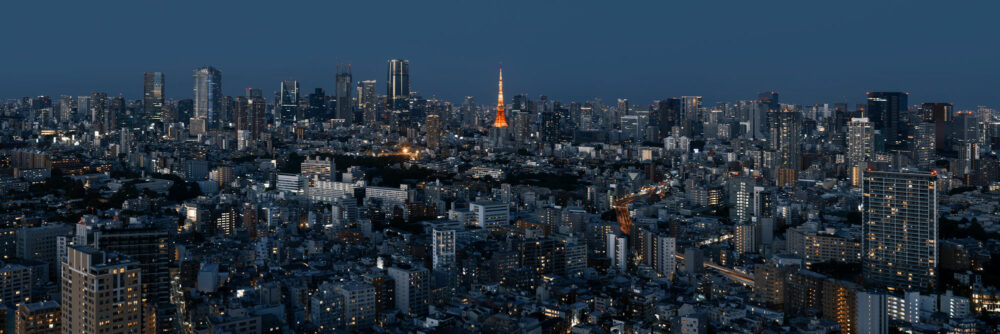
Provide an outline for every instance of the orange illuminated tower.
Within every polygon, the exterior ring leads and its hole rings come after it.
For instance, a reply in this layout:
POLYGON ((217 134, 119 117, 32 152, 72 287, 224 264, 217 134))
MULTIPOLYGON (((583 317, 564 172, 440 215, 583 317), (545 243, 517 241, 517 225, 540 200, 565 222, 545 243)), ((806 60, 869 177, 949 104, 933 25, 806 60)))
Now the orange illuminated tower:
POLYGON ((503 94, 502 71, 502 66, 500 67, 499 86, 498 97, 497 112, 495 121, 492 125, 496 128, 502 128, 508 126, 505 116, 504 109, 503 94))

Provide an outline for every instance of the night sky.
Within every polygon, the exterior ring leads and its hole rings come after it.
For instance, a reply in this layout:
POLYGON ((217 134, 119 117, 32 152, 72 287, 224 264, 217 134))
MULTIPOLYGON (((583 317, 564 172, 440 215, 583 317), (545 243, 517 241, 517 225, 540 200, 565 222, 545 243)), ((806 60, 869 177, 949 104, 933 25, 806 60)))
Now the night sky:
POLYGON ((866 91, 910 91, 910 102, 946 101, 963 110, 982 104, 1000 108, 1000 1, 515 1, 202 1, 67 1, 8 1, 1 7, 0 97, 79 95, 99 91, 141 98, 143 71, 165 71, 168 99, 191 97, 194 67, 210 65, 222 69, 224 93, 239 96, 246 87, 262 88, 270 99, 282 79, 299 79, 303 95, 320 86, 332 94, 337 63, 353 65, 354 80, 377 79, 380 94, 385 92, 386 61, 391 58, 410 59, 411 87, 426 97, 434 96, 459 103, 470 94, 482 105, 495 101, 497 63, 503 62, 506 94, 526 93, 535 98, 542 93, 564 102, 602 97, 608 105, 621 96, 641 105, 671 96, 702 95, 707 103, 754 98, 759 91, 778 90, 784 103, 862 103, 866 91))

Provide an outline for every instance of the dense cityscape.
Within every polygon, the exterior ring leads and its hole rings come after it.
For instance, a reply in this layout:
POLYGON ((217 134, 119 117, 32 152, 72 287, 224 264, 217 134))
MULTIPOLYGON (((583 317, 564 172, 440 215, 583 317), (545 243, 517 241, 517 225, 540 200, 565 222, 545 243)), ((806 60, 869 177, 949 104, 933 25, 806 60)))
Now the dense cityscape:
POLYGON ((0 297, 4 332, 19 333, 653 333, 986 333, 1000 331, 1000 113, 988 106, 959 110, 946 101, 927 101, 904 92, 858 92, 857 103, 838 102, 807 105, 782 103, 779 92, 763 92, 744 100, 707 103, 699 96, 666 97, 656 101, 563 101, 543 95, 504 95, 502 67, 496 72, 498 99, 451 101, 428 98, 410 87, 410 61, 387 60, 385 80, 353 77, 350 65, 340 66, 332 90, 302 90, 296 80, 276 82, 274 87, 247 88, 242 96, 223 95, 223 70, 212 66, 193 69, 193 78, 168 78, 161 72, 142 73, 143 95, 36 96, 2 100, 0 107, 0 186, 2 201, 0 297))

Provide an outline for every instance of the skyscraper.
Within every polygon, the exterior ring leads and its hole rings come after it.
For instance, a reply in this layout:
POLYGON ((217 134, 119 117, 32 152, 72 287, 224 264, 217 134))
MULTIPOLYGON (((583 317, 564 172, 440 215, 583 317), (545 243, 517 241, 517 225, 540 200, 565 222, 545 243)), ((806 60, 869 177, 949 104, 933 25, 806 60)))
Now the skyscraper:
POLYGON ((102 134, 104 134, 111 130, 105 127, 105 121, 108 105, 107 94, 103 92, 96 92, 91 95, 90 102, 90 117, 93 129, 102 134))
POLYGON ((872 171, 865 174, 864 187, 862 224, 863 234, 862 247, 863 273, 866 280, 879 283, 894 291, 900 289, 909 291, 932 289, 935 283, 938 254, 937 240, 938 226, 936 173, 889 172, 872 171))
POLYGON ((657 113, 659 132, 661 137, 665 137, 670 136, 672 128, 675 126, 679 126, 681 119, 681 100, 677 98, 669 98, 659 101, 657 104, 657 113))
POLYGON ((886 149, 890 150, 901 148, 905 139, 905 127, 901 125, 904 120, 903 114, 906 110, 908 101, 908 93, 898 92, 867 92, 867 105, 864 116, 868 117, 873 124, 875 130, 879 130, 884 137, 886 144, 886 149))
POLYGON ((163 72, 146 72, 144 75, 144 95, 143 99, 144 117, 146 117, 162 121, 166 118, 163 112, 164 102, 164 88, 165 80, 163 72))
POLYGON ((770 113, 780 111, 779 95, 776 91, 758 93, 758 98, 750 116, 749 122, 750 126, 750 133, 753 138, 760 140, 769 140, 770 135, 769 128, 770 130, 769 117, 770 113))
POLYGON ((866 162, 870 161, 874 153, 872 124, 865 117, 860 118, 852 118, 848 127, 847 140, 847 159, 850 170, 851 180, 853 186, 860 186, 863 171, 867 167, 866 162))
MULTIPOLYGON (((222 95, 222 88, 221 83, 222 75, 221 71, 212 67, 202 67, 194 70, 194 86, 193 90, 194 96, 194 114, 193 118, 199 119, 204 122, 206 128, 211 127, 216 119, 216 113, 220 112, 222 95)), ((195 130, 192 127, 192 134, 199 134, 195 130)), ((204 129, 197 129, 200 131, 204 129)))
POLYGON ((301 118, 299 114, 299 83, 295 80, 286 80, 281 82, 279 95, 279 99, 277 107, 280 108, 279 112, 280 120, 285 124, 290 124, 301 118))
POLYGON ((497 111, 496 114, 496 118, 493 124, 494 128, 503 128, 508 126, 508 125, 504 111, 503 91, 502 72, 502 66, 501 66, 499 74, 497 111))
POLYGON ((952 104, 948 103, 923 103, 921 106, 921 121, 934 124, 934 136, 935 140, 934 145, 936 149, 941 150, 947 148, 947 142, 949 137, 948 130, 954 119, 954 108, 952 104))
POLYGON ((936 159, 936 123, 920 121, 914 125, 913 144, 912 150, 916 164, 922 168, 931 167, 936 159))
POLYGON ((351 98, 352 76, 349 65, 346 72, 340 72, 339 68, 336 77, 336 109, 335 118, 343 120, 346 125, 350 125, 354 120, 353 102, 351 98))
POLYGON ((358 89, 358 105, 362 112, 363 124, 368 127, 375 127, 378 123, 377 104, 376 102, 378 98, 376 90, 376 80, 365 80, 359 82, 358 89))
POLYGON ((796 111, 791 111, 787 109, 779 112, 771 112, 770 138, 771 146, 777 155, 774 168, 779 186, 794 185, 797 181, 800 164, 801 148, 800 144, 801 138, 800 130, 802 119, 801 113, 796 111))
POLYGON ((388 101, 389 109, 394 111, 408 109, 408 100, 410 92, 409 77, 409 60, 404 60, 393 59, 388 61, 387 90, 386 94, 388 101))
POLYGON ((67 250, 67 255, 62 265, 62 280, 61 326, 63 333, 138 333, 141 321, 140 304, 141 300, 140 269, 138 263, 116 253, 107 253, 88 246, 70 246, 67 250))

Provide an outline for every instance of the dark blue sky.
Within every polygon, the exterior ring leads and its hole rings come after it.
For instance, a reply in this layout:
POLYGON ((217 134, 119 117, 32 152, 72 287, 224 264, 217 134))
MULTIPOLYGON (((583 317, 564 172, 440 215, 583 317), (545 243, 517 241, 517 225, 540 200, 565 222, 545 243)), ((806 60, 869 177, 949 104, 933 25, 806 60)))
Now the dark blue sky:
POLYGON ((625 97, 640 105, 669 96, 704 95, 706 102, 752 98, 758 91, 777 90, 788 103, 861 102, 867 90, 901 90, 911 92, 910 102, 948 101, 963 109, 981 105, 1000 106, 1000 27, 995 20, 1000 1, 568 1, 206 1, 46 1, 20 1, 5 3, 1 11, 0 97, 71 94, 82 95, 96 90, 140 98, 143 71, 166 72, 168 99, 191 97, 192 68, 209 64, 222 70, 225 93, 238 96, 246 86, 275 91, 281 79, 298 78, 304 93, 320 86, 331 92, 337 63, 353 63, 354 80, 377 79, 383 92, 387 58, 410 59, 412 89, 459 103, 464 95, 474 95, 481 104, 495 100, 497 62, 504 62, 506 93, 546 94, 561 101, 625 97))

